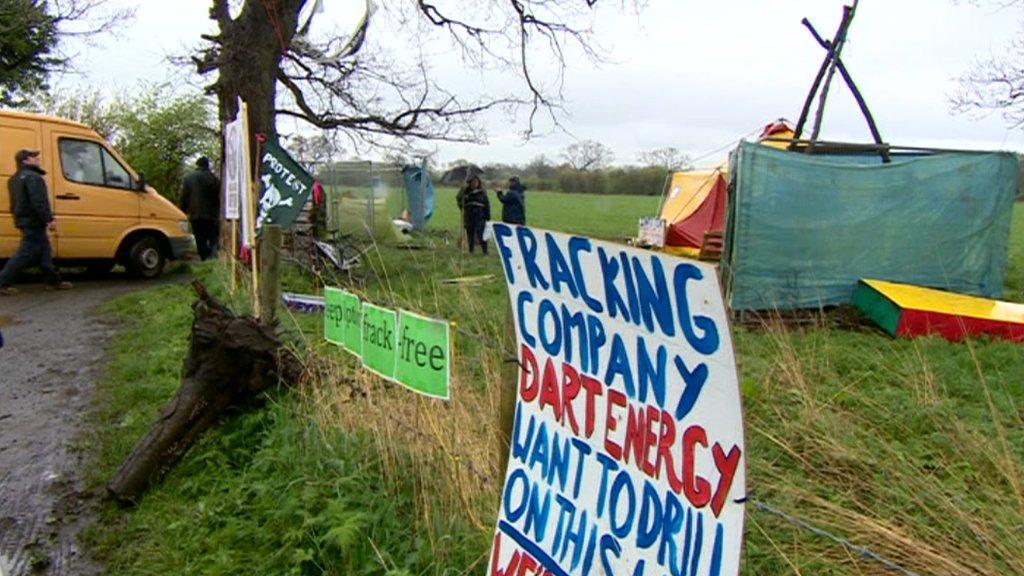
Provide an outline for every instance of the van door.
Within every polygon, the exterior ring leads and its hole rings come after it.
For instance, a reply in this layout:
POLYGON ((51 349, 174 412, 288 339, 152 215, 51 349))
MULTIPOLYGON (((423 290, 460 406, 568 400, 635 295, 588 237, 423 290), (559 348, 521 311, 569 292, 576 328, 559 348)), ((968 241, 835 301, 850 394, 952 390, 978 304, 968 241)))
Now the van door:
POLYGON ((101 142, 76 134, 63 132, 55 127, 49 140, 55 148, 57 161, 53 164, 54 203, 57 225, 57 239, 55 254, 58 258, 69 259, 114 258, 121 237, 139 222, 139 194, 133 190, 133 179, 128 169, 101 142))
MULTIPOLYGON (((40 150, 41 146, 40 125, 39 121, 0 115, 0 259, 10 258, 16 251, 21 239, 20 231, 15 227, 10 202, 9 190, 7 185, 10 178, 17 170, 14 159, 16 152, 21 149, 40 150)), ((44 153, 43 161, 47 160, 44 153)))

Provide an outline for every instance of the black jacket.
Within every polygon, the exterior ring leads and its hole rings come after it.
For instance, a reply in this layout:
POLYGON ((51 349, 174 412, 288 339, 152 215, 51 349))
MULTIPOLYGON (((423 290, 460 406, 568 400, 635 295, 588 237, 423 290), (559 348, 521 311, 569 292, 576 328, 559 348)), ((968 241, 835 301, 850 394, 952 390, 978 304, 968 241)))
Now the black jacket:
POLYGON ((179 206, 188 216, 190 220, 220 220, 220 181, 209 169, 199 169, 187 175, 182 184, 182 193, 179 206))
POLYGON ((491 219, 491 213, 489 199, 484 188, 472 190, 464 188, 457 194, 457 202, 461 210, 463 210, 464 226, 474 227, 491 219))
POLYGON ((11 211, 14 217, 16 228, 23 229, 45 228, 53 219, 46 183, 42 177, 46 172, 35 166, 23 165, 8 181, 11 211))
POLYGON ((506 223, 524 225, 526 224, 525 209, 525 197, 526 187, 521 185, 512 185, 507 192, 498 191, 498 198, 503 203, 502 212, 502 220, 506 223))

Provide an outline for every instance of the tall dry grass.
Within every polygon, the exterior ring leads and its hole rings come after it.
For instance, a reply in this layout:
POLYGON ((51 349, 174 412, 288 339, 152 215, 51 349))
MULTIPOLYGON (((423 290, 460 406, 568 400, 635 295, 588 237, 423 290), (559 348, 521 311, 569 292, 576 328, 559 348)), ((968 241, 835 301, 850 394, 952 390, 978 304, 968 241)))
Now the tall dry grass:
MULTIPOLYGON (((996 341, 954 345, 937 340, 893 341, 876 331, 837 325, 824 314, 810 325, 795 327, 771 320, 754 330, 735 330, 743 383, 750 496, 888 559, 914 573, 957 576, 1024 573, 1024 403, 1024 352, 996 341)), ((310 342, 310 363, 316 376, 302 392, 308 412, 321 428, 368 436, 389 477, 415 478, 416 489, 409 502, 420 531, 433 546, 451 537, 433 520, 438 515, 462 518, 487 541, 497 507, 502 473, 497 470, 498 394, 503 353, 497 345, 505 299, 470 286, 442 287, 426 270, 442 265, 459 273, 460 262, 427 262, 415 273, 377 279, 388 291, 378 298, 421 311, 449 311, 449 318, 462 321, 469 332, 456 334, 452 401, 427 399, 362 371, 355 357, 310 342)), ((745 574, 865 575, 894 573, 882 564, 750 506, 743 564, 745 574)), ((458 573, 479 573, 489 551, 481 547, 472 566, 451 567, 458 573)))
MULTIPOLYGON (((959 345, 929 340, 879 344, 880 333, 846 333, 820 327, 794 329, 772 320, 745 337, 762 352, 761 365, 753 369, 757 400, 747 400, 749 488, 759 497, 795 516, 876 553, 915 573, 958 576, 1024 573, 1024 503, 1020 487, 1024 472, 1024 449, 1020 442, 1024 430, 1020 386, 1024 364, 1012 362, 1003 368, 1016 379, 1016 390, 994 386, 983 370, 977 347, 1000 344, 967 342, 959 345), (936 351, 964 357, 976 396, 962 399, 965 381, 950 382, 965 375, 936 363, 936 351)), ((769 516, 748 509, 748 540, 761 538, 791 573, 814 574, 824 567, 837 574, 893 574, 889 568, 769 516)), ((748 556, 745 566, 754 574, 759 561, 748 556)))

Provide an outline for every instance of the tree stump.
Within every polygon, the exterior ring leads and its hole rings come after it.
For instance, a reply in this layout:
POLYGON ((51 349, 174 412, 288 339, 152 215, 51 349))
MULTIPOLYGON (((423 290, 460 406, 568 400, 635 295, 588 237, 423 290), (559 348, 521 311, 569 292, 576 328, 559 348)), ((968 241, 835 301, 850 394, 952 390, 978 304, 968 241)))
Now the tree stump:
POLYGON ((303 373, 303 366, 291 352, 281 347, 272 325, 262 325, 250 316, 237 316, 208 292, 197 279, 192 285, 199 297, 193 307, 195 315, 180 388, 148 433, 137 444, 106 487, 110 495, 124 504, 136 504, 149 486, 162 478, 228 407, 248 405, 261 392, 281 382, 288 384, 296 383, 303 373))

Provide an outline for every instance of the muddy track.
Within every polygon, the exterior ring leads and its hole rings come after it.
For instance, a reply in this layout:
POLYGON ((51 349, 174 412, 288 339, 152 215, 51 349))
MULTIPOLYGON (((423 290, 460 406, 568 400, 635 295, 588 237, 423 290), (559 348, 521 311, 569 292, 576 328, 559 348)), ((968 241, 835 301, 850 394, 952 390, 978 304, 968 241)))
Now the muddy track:
MULTIPOLYGON (((156 285, 115 275, 99 280, 73 278, 75 289, 59 292, 48 291, 40 284, 21 285, 19 295, 0 298, 0 326, 6 343, 0 351, 0 571, 5 576, 41 575, 88 576, 104 573, 101 567, 88 559, 78 544, 78 533, 93 521, 99 494, 88 493, 83 478, 92 458, 88 450, 88 412, 92 406, 95 380, 103 373, 107 348, 117 326, 97 314, 96 307, 112 297, 156 285)), ((163 281, 185 281, 185 274, 166 275, 163 281)))

